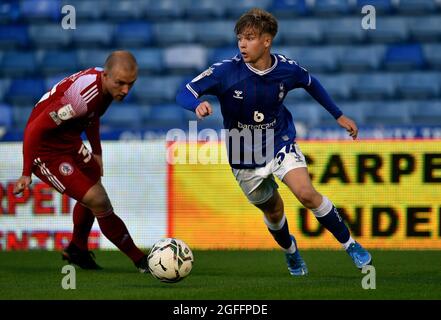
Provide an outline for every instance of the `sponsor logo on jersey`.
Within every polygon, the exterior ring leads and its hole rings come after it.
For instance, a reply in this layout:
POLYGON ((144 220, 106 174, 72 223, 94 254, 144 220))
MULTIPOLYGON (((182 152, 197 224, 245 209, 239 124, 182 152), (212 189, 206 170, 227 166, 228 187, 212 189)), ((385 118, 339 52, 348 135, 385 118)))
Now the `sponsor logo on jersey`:
POLYGON ((68 162, 64 162, 60 164, 59 169, 60 173, 65 176, 67 176, 71 175, 74 171, 74 169, 71 164, 67 163, 68 162))
POLYGON ((71 104, 67 104, 60 108, 57 112, 59 119, 64 120, 64 121, 70 119, 75 116, 76 113, 75 112, 71 104))
POLYGON ((49 115, 56 124, 56 125, 60 125, 62 122, 59 118, 56 112, 54 111, 53 111, 49 113, 49 115))
POLYGON ((208 76, 212 74, 214 69, 215 68, 210 67, 204 71, 193 79, 191 82, 196 82, 203 78, 208 76))

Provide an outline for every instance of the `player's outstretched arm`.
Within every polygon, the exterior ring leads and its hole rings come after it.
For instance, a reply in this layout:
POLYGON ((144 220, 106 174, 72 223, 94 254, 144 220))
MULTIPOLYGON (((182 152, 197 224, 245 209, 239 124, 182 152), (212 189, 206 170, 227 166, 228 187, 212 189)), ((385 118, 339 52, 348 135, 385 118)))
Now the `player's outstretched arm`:
POLYGON ((209 102, 207 101, 203 101, 197 106, 195 110, 196 114, 199 119, 203 119, 203 118, 212 114, 212 108, 209 102))
POLYGON ((337 119, 337 121, 339 125, 347 130, 349 134, 353 139, 354 140, 357 138, 358 134, 358 128, 355 122, 351 119, 343 115, 337 119))
POLYGON ((30 176, 21 176, 17 181, 14 186, 13 192, 14 194, 18 194, 22 192, 26 189, 28 189, 29 186, 32 182, 32 180, 30 176))

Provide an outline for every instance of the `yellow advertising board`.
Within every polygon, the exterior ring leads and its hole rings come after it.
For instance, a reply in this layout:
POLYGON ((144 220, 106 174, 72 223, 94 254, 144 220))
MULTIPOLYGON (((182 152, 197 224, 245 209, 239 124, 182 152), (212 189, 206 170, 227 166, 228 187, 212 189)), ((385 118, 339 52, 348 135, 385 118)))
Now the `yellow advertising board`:
MULTIPOLYGON (((316 189, 334 202, 350 228, 352 236, 367 248, 402 249, 441 249, 441 140, 405 140, 373 141, 299 141, 300 148, 307 158, 309 171, 316 189)), ((168 151, 175 156, 175 163, 169 165, 168 184, 168 235, 184 239, 191 247, 203 249, 220 248, 230 249, 239 248, 260 249, 277 248, 262 219, 262 213, 247 200, 238 185, 226 160, 224 144, 173 144, 168 151), (198 161, 208 154, 211 161, 198 161)), ((301 248, 323 248, 338 249, 340 245, 327 230, 320 225, 311 211, 304 209, 295 197, 282 182, 277 181, 285 206, 285 211, 289 224, 290 232, 294 234, 301 248)))

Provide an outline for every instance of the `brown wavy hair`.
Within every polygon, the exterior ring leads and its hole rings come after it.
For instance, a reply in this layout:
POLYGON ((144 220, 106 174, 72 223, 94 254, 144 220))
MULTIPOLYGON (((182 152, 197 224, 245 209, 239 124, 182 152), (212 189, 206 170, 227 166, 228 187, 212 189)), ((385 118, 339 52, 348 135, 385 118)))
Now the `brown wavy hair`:
POLYGON ((246 29, 251 28, 257 31, 260 35, 264 33, 270 34, 273 39, 276 35, 278 30, 278 24, 276 18, 270 13, 262 9, 258 8, 253 8, 248 11, 241 16, 236 23, 234 30, 237 35, 241 33, 246 29))

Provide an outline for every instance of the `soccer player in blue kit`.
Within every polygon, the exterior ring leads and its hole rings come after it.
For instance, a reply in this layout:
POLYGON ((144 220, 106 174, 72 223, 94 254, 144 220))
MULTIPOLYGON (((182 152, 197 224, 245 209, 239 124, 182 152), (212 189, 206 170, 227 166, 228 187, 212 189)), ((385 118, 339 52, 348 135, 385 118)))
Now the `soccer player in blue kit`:
POLYGON ((341 127, 345 128, 353 139, 357 139, 358 129, 354 121, 344 115, 331 99, 319 82, 295 61, 283 55, 270 52, 273 39, 277 32, 278 25, 274 16, 265 10, 254 8, 242 15, 236 23, 235 27, 240 53, 233 58, 216 63, 181 88, 176 97, 177 103, 196 114, 199 120, 212 114, 210 102, 198 100, 203 95, 214 95, 219 99, 225 127, 230 132, 250 130, 254 133, 260 130, 262 139, 254 139, 251 146, 243 142, 239 145, 241 158, 232 160, 232 151, 236 146, 227 144, 229 160, 234 176, 250 202, 260 209, 264 214, 264 221, 275 240, 285 252, 289 273, 294 276, 300 276, 308 274, 307 267, 299 252, 295 237, 290 234, 282 200, 273 175, 283 182, 306 208, 310 209, 321 224, 334 235, 359 269, 371 262, 372 258, 368 251, 352 238, 348 229, 332 202, 325 196, 316 191, 310 179, 305 158, 295 141, 296 133, 292 116, 283 103, 287 92, 296 88, 303 88, 333 116, 341 127), (247 151, 261 149, 268 145, 269 138, 273 146, 271 157, 263 163, 245 161, 247 151))

